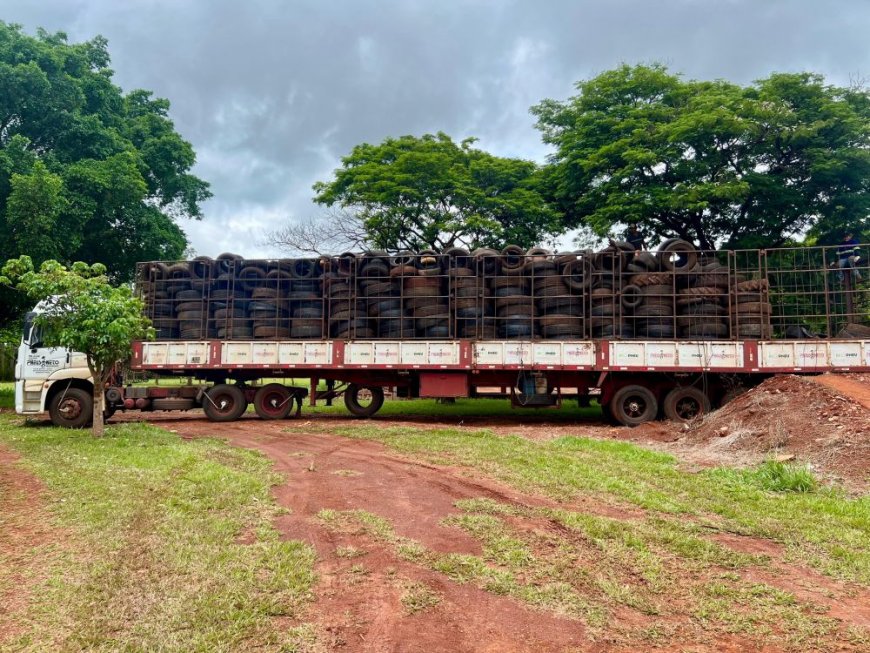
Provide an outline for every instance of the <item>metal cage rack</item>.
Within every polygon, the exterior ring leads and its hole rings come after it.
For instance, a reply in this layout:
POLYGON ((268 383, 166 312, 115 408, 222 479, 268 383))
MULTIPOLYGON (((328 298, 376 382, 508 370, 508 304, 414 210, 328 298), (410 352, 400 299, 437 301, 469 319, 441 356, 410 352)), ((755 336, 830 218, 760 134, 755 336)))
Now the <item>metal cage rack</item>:
POLYGON ((631 339, 784 339, 865 335, 850 332, 866 321, 870 306, 867 246, 860 246, 860 258, 841 269, 836 247, 725 251, 699 251, 683 240, 666 241, 657 252, 637 252, 618 242, 599 252, 552 253, 538 248, 527 251, 512 245, 502 251, 450 249, 443 252, 342 254, 334 257, 263 260, 246 260, 231 254, 182 262, 138 263, 136 287, 160 340, 248 339, 520 339, 524 340, 631 339))

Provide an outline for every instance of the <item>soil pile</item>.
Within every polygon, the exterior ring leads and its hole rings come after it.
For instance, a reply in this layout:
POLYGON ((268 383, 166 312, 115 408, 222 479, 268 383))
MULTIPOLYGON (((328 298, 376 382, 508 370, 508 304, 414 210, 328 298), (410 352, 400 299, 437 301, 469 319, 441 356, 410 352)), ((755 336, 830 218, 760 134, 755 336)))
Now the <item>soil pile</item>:
POLYGON ((870 412, 865 406, 870 388, 870 375, 851 374, 808 377, 786 375, 771 378, 698 421, 685 426, 680 442, 695 448, 700 446, 715 459, 729 459, 733 462, 743 457, 749 461, 758 457, 774 457, 805 462, 823 476, 839 480, 856 489, 865 489, 870 483, 870 412))

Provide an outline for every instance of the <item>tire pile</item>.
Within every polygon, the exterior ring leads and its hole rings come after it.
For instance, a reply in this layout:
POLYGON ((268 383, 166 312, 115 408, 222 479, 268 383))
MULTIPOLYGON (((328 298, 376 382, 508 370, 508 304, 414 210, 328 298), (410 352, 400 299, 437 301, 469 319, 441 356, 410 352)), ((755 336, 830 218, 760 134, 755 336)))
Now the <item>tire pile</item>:
POLYGON ((657 252, 636 252, 626 243, 615 242, 600 252, 553 253, 537 247, 527 251, 512 245, 499 252, 492 249, 403 252, 393 255, 378 251, 312 259, 253 261, 230 254, 178 263, 148 263, 138 266, 137 287, 160 339, 442 339, 446 338, 575 340, 584 338, 717 339, 733 337, 769 338, 771 310, 767 280, 744 279, 720 260, 720 253, 699 253, 690 243, 677 239, 664 242, 657 252))

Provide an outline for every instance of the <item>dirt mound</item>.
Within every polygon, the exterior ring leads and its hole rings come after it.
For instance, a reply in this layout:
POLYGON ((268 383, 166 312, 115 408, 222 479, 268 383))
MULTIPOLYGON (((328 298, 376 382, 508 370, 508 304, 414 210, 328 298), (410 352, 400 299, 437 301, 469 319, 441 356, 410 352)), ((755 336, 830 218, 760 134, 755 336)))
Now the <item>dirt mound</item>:
POLYGON ((680 443, 696 447, 701 446, 714 458, 739 459, 743 453, 748 461, 765 456, 777 456, 806 462, 824 476, 844 481, 847 485, 856 489, 865 489, 870 482, 870 411, 865 407, 870 387, 870 376, 854 374, 807 377, 787 375, 771 378, 695 423, 686 426, 680 443))

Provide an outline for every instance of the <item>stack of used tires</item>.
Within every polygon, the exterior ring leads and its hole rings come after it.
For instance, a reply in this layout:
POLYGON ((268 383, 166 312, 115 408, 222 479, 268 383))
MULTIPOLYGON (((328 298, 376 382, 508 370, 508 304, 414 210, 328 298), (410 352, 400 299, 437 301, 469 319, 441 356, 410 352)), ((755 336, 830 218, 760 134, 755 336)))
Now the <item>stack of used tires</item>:
POLYGON ((772 337, 771 320, 772 309, 769 297, 769 285, 767 279, 758 279, 756 280, 742 280, 735 283, 733 294, 733 302, 731 314, 731 327, 736 336, 742 338, 756 338, 763 339, 772 337))
POLYGON ((418 337, 447 337, 448 332, 449 314, 448 298, 442 289, 442 285, 440 257, 433 251, 424 251, 412 263, 401 260, 400 274, 402 281, 402 318, 404 322, 406 314, 410 317, 414 335, 418 337))
POLYGON ((253 261, 231 254, 174 264, 142 263, 138 272, 138 287, 159 338, 304 339, 308 338, 395 339, 421 338, 524 339, 638 338, 669 339, 769 338, 772 334, 769 288, 766 279, 749 279, 729 268, 725 254, 698 252, 690 243, 674 238, 664 242, 657 252, 636 252, 627 243, 615 242, 598 252, 552 253, 544 249, 509 246, 502 250, 450 248, 444 251, 402 252, 392 255, 379 251, 309 259, 253 261))
POLYGON ((357 261, 355 257, 343 255, 335 263, 336 272, 328 276, 324 281, 324 292, 327 297, 327 332, 330 338, 354 338, 373 337, 374 333, 370 327, 367 315, 367 304, 365 300, 358 298, 355 280, 357 273, 357 261))
POLYGON ((532 276, 533 294, 538 315, 539 332, 543 338, 557 340, 582 338, 585 332, 585 309, 584 294, 591 282, 589 271, 591 264, 588 256, 574 253, 565 253, 554 256, 552 260, 538 254, 528 263, 532 276))
POLYGON ((677 336, 688 339, 727 338, 729 334, 728 305, 730 278, 727 267, 717 260, 701 260, 688 278, 685 287, 679 288, 677 299, 677 336))

